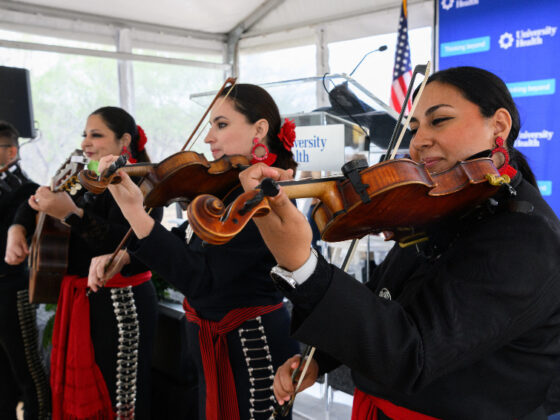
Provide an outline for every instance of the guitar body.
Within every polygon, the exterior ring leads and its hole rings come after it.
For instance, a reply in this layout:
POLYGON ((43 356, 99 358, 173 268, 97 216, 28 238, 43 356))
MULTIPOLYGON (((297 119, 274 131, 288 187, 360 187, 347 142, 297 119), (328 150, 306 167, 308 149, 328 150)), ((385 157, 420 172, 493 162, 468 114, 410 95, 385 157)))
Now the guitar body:
POLYGON ((29 259, 30 272, 29 279, 29 299, 31 303, 57 303, 62 279, 66 272, 67 268, 70 233, 70 227, 66 226, 56 219, 44 213, 39 213, 36 230, 32 240, 29 259))
MULTIPOLYGON (((32 239, 28 261, 29 269, 29 299, 31 303, 57 303, 62 279, 67 271, 68 262, 69 244, 71 228, 45 213, 41 212, 37 215, 36 228, 32 239)), ((57 172, 52 182, 51 190, 58 192, 67 191, 74 200, 81 189, 76 176, 84 167, 86 163, 81 151, 76 149, 57 172)))

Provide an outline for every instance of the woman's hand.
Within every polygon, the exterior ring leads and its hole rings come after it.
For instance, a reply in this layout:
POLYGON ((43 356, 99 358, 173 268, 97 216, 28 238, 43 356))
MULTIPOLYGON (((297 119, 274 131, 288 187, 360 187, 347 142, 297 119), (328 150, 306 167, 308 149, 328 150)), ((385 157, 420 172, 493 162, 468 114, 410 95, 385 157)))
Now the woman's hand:
POLYGON ((83 215, 83 210, 78 207, 73 201, 68 193, 64 192, 52 192, 47 186, 41 186, 36 190, 35 194, 30 196, 28 203, 34 210, 45 213, 52 217, 59 219, 62 219, 71 213, 75 213, 82 217, 83 215))
POLYGON ((108 263, 112 254, 107 254, 95 257, 91 260, 88 277, 88 287, 95 292, 102 288, 108 280, 121 271, 124 266, 130 263, 130 256, 126 250, 121 250, 107 268, 107 263, 108 263))
MULTIPOLYGON (((148 235, 151 231, 154 225, 153 219, 148 215, 144 209, 143 204, 144 199, 143 194, 140 189, 130 178, 125 172, 119 170, 118 173, 122 179, 119 184, 110 184, 108 188, 121 210, 124 216, 129 222, 137 237, 140 239, 148 235)), ((98 170, 100 173, 110 166, 118 157, 116 156, 106 156, 100 159, 98 170)))
MULTIPOLYGON (((281 187, 280 192, 276 197, 268 198, 272 211, 265 216, 253 218, 263 238, 278 264, 288 270, 293 271, 302 266, 310 255, 312 236, 311 228, 306 218, 294 205, 281 187)), ((250 191, 257 187, 264 178, 270 178, 279 181, 292 179, 293 171, 270 167, 260 163, 252 166, 240 173, 240 181, 246 191, 250 191)))
MULTIPOLYGON (((292 374, 299 364, 302 355, 295 355, 278 368, 275 376, 273 385, 275 397, 280 405, 283 405, 285 402, 289 401, 294 394, 296 386, 292 380, 292 374)), ((300 392, 314 384, 317 379, 319 370, 317 362, 313 359, 310 363, 309 367, 298 391, 300 392)), ((299 378, 296 378, 295 381, 297 385, 299 378)))
MULTIPOLYGON (((127 219, 128 219, 128 214, 130 214, 143 209, 143 195, 140 189, 130 178, 124 171, 117 171, 122 180, 119 184, 110 184, 108 188, 127 219)), ((107 155, 101 158, 99 162, 98 171, 99 173, 103 173, 112 163, 118 159, 118 156, 107 155)))
POLYGON ((29 250, 26 239, 26 229, 21 225, 11 225, 8 231, 6 249, 5 259, 6 264, 15 265, 22 263, 29 254, 29 250))

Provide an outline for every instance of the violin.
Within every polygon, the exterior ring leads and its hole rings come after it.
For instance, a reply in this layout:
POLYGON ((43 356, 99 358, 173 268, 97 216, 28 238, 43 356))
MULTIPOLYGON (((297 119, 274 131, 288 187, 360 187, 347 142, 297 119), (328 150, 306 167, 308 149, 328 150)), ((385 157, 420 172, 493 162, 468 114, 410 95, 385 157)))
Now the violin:
POLYGON ((159 163, 140 163, 119 167, 119 164, 107 169, 99 176, 91 170, 82 171, 78 176, 83 187, 95 194, 100 194, 111 184, 118 184, 122 179, 118 174, 117 169, 124 171, 131 176, 138 176, 145 177, 139 186, 144 196, 144 202, 147 207, 165 206, 176 201, 189 201, 202 192, 211 194, 223 198, 235 187, 239 184, 239 173, 249 165, 248 159, 242 155, 225 156, 210 162, 201 154, 191 151, 181 151, 170 156, 159 163))
POLYGON ((490 158, 479 158, 460 162, 442 173, 430 174, 423 165, 408 159, 388 160, 368 167, 365 159, 350 161, 343 166, 343 176, 323 179, 280 182, 263 180, 259 188, 241 195, 226 208, 220 199, 208 195, 202 195, 193 200, 187 209, 189 221, 196 235, 210 244, 222 244, 227 242, 242 230, 251 218, 265 215, 271 210, 267 198, 279 192, 277 185, 281 185, 289 198, 315 197, 321 200, 311 213, 321 233, 322 240, 334 242, 360 238, 368 234, 385 232, 387 239, 402 241, 409 238, 421 229, 443 218, 457 214, 482 202, 496 193, 502 184, 509 183, 509 177, 500 175, 490 158))

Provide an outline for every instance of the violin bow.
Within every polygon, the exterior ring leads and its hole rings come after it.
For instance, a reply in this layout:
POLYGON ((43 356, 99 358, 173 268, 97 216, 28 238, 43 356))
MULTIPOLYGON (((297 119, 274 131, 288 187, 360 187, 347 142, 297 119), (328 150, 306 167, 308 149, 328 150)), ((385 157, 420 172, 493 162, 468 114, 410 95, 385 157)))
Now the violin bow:
POLYGON ((428 79, 431 69, 431 64, 429 60, 425 65, 416 65, 408 88, 406 96, 404 100, 403 105, 391 137, 387 150, 385 154, 384 161, 394 159, 397 151, 409 125, 411 118, 421 96, 428 79), (424 73, 424 78, 419 88, 418 94, 413 102, 412 106, 404 125, 403 125, 397 139, 397 134, 406 109, 406 105, 410 97, 415 79, 417 75, 424 73))
MULTIPOLYGON (((283 417, 287 416, 295 401, 295 397, 299 390, 304 379, 317 347, 309 345, 307 345, 305 349, 298 365, 291 375, 292 382, 294 383, 300 371, 301 371, 301 376, 300 374, 295 388, 294 393, 289 402, 280 407, 277 403, 271 417, 275 419, 278 414, 283 417)), ((358 240, 354 239, 351 243, 349 249, 341 266, 341 269, 345 272, 347 272, 351 261, 357 248, 358 240)))
MULTIPOLYGON (((226 88, 229 82, 231 85, 228 91, 220 103, 220 107, 227 98, 231 92, 236 83, 237 78, 227 78, 221 87, 197 124, 195 128, 183 146, 179 151, 184 151, 193 138, 196 132, 198 131, 204 120, 222 93, 226 88)), ((200 132, 195 140, 200 136, 200 132)))
MULTIPOLYGON (((429 60, 426 65, 417 65, 414 70, 413 75, 409 84, 405 98, 384 158, 384 161, 389 160, 394 158, 410 122, 411 118, 421 96, 428 79, 431 69, 431 64, 429 60), (411 107, 411 110, 397 138, 397 134, 406 109, 406 104, 410 97, 415 79, 418 74, 424 74, 424 78, 411 107)), ((288 403, 283 406, 276 407, 272 417, 275 418, 278 413, 283 417, 287 415, 295 400, 295 396, 298 392, 317 347, 307 345, 299 364, 292 374, 292 383, 295 379, 301 370, 301 374, 294 390, 294 394, 288 403), (301 369, 303 364, 303 371, 301 369)), ((353 238, 345 257, 341 269, 346 272, 357 248, 359 240, 353 238)))
MULTIPOLYGON (((236 83, 237 78, 227 78, 207 108, 191 134, 183 146, 179 151, 184 151, 204 121, 204 120, 224 90, 227 88, 228 84, 231 84, 227 93, 222 100, 221 104, 226 100, 236 83)), ((104 267, 104 273, 109 268, 119 253, 124 248, 132 233, 132 228, 130 227, 127 232, 110 257, 104 267)), ((124 165, 121 163, 116 165, 112 170, 114 172, 124 165)), ((89 296, 92 292, 92 290, 88 288, 85 296, 89 296)), ((145 209, 149 215, 154 208, 145 208, 145 209)), ((117 261, 117 265, 124 256, 123 252, 117 261)), ((138 185, 140 185, 144 181, 145 177, 142 177, 138 185)), ((107 283, 108 279, 102 283, 102 287, 107 283)), ((198 138, 200 134, 196 137, 198 138)))

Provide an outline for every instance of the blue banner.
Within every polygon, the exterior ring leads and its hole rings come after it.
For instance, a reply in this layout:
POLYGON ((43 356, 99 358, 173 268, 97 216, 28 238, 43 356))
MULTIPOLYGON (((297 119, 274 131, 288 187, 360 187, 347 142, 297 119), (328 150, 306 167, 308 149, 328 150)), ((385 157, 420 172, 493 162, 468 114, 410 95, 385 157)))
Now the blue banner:
POLYGON ((521 131, 515 145, 526 157, 537 178, 541 192, 556 213, 560 216, 560 164, 556 161, 560 155, 560 95, 556 88, 557 82, 560 78, 560 0, 438 0, 438 11, 439 69, 463 65, 480 67, 495 73, 505 81, 517 104, 521 118, 521 131))

